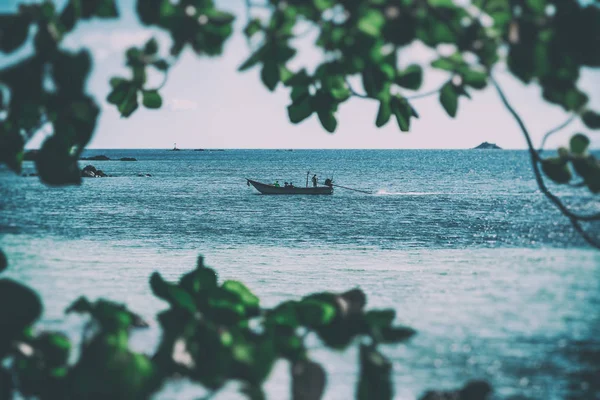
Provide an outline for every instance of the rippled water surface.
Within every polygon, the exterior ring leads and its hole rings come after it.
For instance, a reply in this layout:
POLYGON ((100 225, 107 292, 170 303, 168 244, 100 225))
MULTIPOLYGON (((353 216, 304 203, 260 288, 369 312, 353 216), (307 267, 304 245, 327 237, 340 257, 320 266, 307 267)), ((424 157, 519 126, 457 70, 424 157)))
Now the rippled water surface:
MULTIPOLYGON (((42 293, 45 304, 44 326, 77 335, 83 320, 64 316, 63 309, 82 293, 94 298, 102 296, 127 303, 129 307, 150 319, 165 305, 151 295, 146 279, 156 269, 171 280, 193 267, 198 253, 224 278, 240 279, 254 290, 266 306, 318 290, 346 290, 358 285, 367 293, 370 307, 395 307, 399 322, 419 330, 408 344, 384 349, 393 360, 397 399, 415 399, 428 388, 455 388, 470 379, 483 378, 492 382, 497 399, 600 399, 600 253, 590 250, 537 190, 525 151, 286 151, 232 150, 214 152, 132 150, 88 151, 88 155, 105 154, 112 158, 137 157, 137 162, 105 161, 89 162, 114 177, 85 180, 81 187, 46 188, 34 177, 20 177, 0 168, 0 245, 11 260, 7 275, 28 283, 42 293), (371 195, 337 189, 333 196, 262 196, 245 184, 245 177, 268 181, 293 181, 296 186, 305 184, 307 169, 343 185, 370 191, 371 195)), ((314 341, 315 355, 330 373, 326 399, 351 399, 358 355, 353 351, 336 354, 324 353, 314 341)), ((555 188, 570 204, 584 212, 600 211, 600 204, 582 190, 555 188)), ((287 366, 282 363, 274 370, 267 386, 270 399, 287 399, 287 366)), ((193 399, 199 396, 185 381, 167 386, 157 399, 193 399)), ((132 343, 137 350, 151 352, 159 337, 155 322, 150 329, 133 335, 132 343)), ((238 398, 233 387, 218 398, 238 398)), ((33 172, 33 165, 26 163, 25 173, 33 172)))

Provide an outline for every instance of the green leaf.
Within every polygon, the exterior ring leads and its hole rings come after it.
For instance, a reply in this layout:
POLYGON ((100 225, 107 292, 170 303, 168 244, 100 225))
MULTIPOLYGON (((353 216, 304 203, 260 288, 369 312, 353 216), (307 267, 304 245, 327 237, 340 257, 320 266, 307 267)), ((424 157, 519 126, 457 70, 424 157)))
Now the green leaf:
POLYGON ((240 392, 246 396, 248 400, 267 400, 262 387, 254 385, 246 384, 240 389, 240 392))
POLYGON ((0 51, 7 53, 13 52, 24 44, 28 36, 30 25, 30 21, 27 17, 18 15, 0 15, 0 51))
POLYGON ((254 52, 238 69, 239 72, 247 70, 262 61, 264 56, 265 56, 266 50, 265 45, 254 52))
POLYGON ((365 313, 365 322, 370 326, 374 328, 380 328, 390 326, 395 318, 396 314, 395 310, 391 309, 386 309, 382 310, 372 310, 365 313))
POLYGON ((344 77, 337 75, 329 75, 321 78, 322 89, 329 93, 332 98, 341 102, 345 101, 351 96, 351 92, 348 87, 345 81, 344 77))
POLYGON ((558 157, 556 158, 550 158, 542 160, 542 169, 545 174, 552 180, 556 183, 561 184, 566 184, 572 179, 572 175, 570 170, 566 161, 558 157))
POLYGON ((381 99, 380 104, 376 120, 376 125, 377 127, 381 127, 385 125, 389 120, 391 116, 392 112, 390 101, 386 99, 381 99))
MULTIPOLYGON (((371 97, 378 97, 389 91, 392 77, 387 75, 382 69, 380 65, 370 65, 363 69, 361 74, 363 87, 367 95, 371 97)), ((387 69, 389 74, 390 71, 393 76, 394 71, 391 67, 387 69)))
POLYGON ((306 95, 304 97, 300 97, 289 106, 288 107, 288 112, 289 118, 292 123, 298 123, 309 117, 314 111, 311 102, 310 96, 306 95))
POLYGON ((600 193, 600 162, 597 161, 593 155, 588 155, 586 156, 580 156, 572 157, 571 162, 575 170, 579 176, 583 178, 585 183, 589 189, 593 193, 600 193))
POLYGON ((593 129, 600 129, 600 114, 596 112, 590 110, 586 110, 582 115, 582 119, 584 123, 588 128, 593 129))
POLYGON ((5 163, 9 168, 15 172, 20 173, 24 154, 23 151, 25 143, 23 137, 17 129, 8 129, 8 123, 0 123, 0 164, 5 163))
POLYGON ((544 14, 545 12, 546 4, 547 6, 546 0, 526 0, 526 3, 533 11, 537 13, 544 14))
POLYGON ((235 16, 231 13, 216 9, 217 8, 209 8, 205 10, 205 14, 209 19, 210 24, 218 26, 230 26, 233 21, 235 20, 235 16))
POLYGON ((126 92, 124 99, 118 105, 118 109, 122 117, 128 117, 139 107, 138 100, 138 93, 137 88, 132 85, 126 92))
POLYGON ((320 11, 324 11, 328 9, 333 7, 336 3, 335 0, 313 0, 313 2, 316 8, 320 11))
POLYGON ((297 311, 297 302, 293 301, 287 301, 280 304, 272 310, 267 313, 267 318, 266 323, 271 324, 293 328, 294 329, 300 326, 300 322, 299 317, 297 311))
POLYGON ((335 130, 337 126, 337 121, 335 117, 333 112, 329 110, 319 110, 317 113, 320 121, 322 125, 329 133, 333 133, 335 130))
POLYGON ((281 81, 285 86, 286 81, 290 80, 294 75, 294 73, 287 68, 287 67, 283 65, 279 67, 279 76, 281 81))
POLYGON ((445 110, 449 116, 453 118, 456 116, 458 104, 458 95, 455 87, 450 80, 442 88, 440 92, 439 100, 445 110))
POLYGON ((412 108, 404 98, 393 97, 391 101, 391 109, 395 116, 399 127, 401 131, 406 132, 410 131, 410 119, 413 114, 412 108))
POLYGON ((155 62, 151 64, 156 68, 161 71, 166 71, 168 70, 170 66, 168 62, 165 60, 162 59, 155 62))
POLYGON ((162 105, 162 99, 158 91, 154 90, 150 90, 148 91, 144 91, 142 92, 143 96, 143 104, 146 108, 151 109, 157 109, 161 107, 162 105))
POLYGON ((305 86, 309 85, 312 81, 312 79, 307 73, 305 69, 302 69, 286 80, 282 81, 285 85, 286 86, 294 86, 292 87, 301 86, 305 86))
POLYGON ((487 73, 473 70, 465 70, 462 74, 463 84, 467 85, 476 89, 482 89, 486 87, 487 83, 487 77, 488 79, 487 73))
POLYGON ((168 302, 173 308, 177 308, 188 311, 188 312, 193 314, 196 310, 195 304, 189 293, 183 289, 164 280, 159 273, 156 272, 152 274, 150 281, 150 286, 154 295, 168 302))
POLYGON ((436 60, 431 63, 431 66, 435 68, 444 70, 449 71, 454 71, 456 67, 455 64, 448 59, 446 58, 441 58, 436 60))
POLYGON ((589 138, 583 134, 577 132, 570 140, 570 151, 575 154, 580 155, 584 154, 590 144, 589 138))
POLYGON ((158 51, 158 44, 155 38, 151 38, 145 45, 143 50, 146 55, 155 55, 158 51))
POLYGON ((229 280, 222 283, 222 288, 238 296, 244 306, 248 308, 259 309, 259 301, 258 297, 253 294, 244 284, 238 281, 229 280))
POLYGON ((291 365, 292 389, 292 400, 318 400, 322 398, 326 384, 326 373, 322 366, 319 364, 310 360, 298 360, 291 365))
POLYGON ((254 17, 247 25, 244 29, 244 34, 249 38, 253 36, 255 34, 262 30, 262 25, 260 20, 255 18, 254 17))
POLYGON ((363 345, 361 345, 359 357, 360 363, 360 374, 356 397, 357 400, 370 400, 374 399, 381 400, 391 400, 393 397, 393 386, 391 380, 392 366, 389 360, 374 348, 363 345))
POLYGON ((428 5, 433 6, 431 7, 450 8, 456 8, 456 5, 453 0, 428 0, 428 5))
POLYGON ((336 317, 336 308, 332 305, 326 302, 312 299, 304 299, 297 304, 297 308, 298 316, 302 325, 311 328, 313 328, 329 324, 336 317))
POLYGON ((431 63, 431 66, 435 68, 444 70, 449 71, 457 71, 462 72, 468 70, 468 66, 460 53, 456 53, 448 57, 443 57, 436 60, 431 63))
POLYGON ((0 325, 2 328, 0 331, 0 358, 2 358, 3 346, 8 343, 7 339, 13 338, 40 317, 42 313, 42 305, 38 295, 30 288, 10 279, 0 279, 0 304, 4 305, 0 310, 0 325))
MULTIPOLYGON (((122 85, 128 84, 129 82, 128 80, 123 78, 117 77, 112 77, 109 82, 111 86, 113 89, 118 87, 122 85)), ((109 100, 110 103, 112 104, 116 104, 120 101, 118 101, 115 103, 109 100)))
POLYGON ((118 105, 124 101, 128 94, 132 86, 130 82, 124 79, 120 78, 111 78, 110 83, 113 88, 107 97, 107 101, 111 104, 118 105))
POLYGON ((182 276, 179 282, 179 286, 185 289, 189 293, 194 296, 200 293, 217 288, 217 283, 218 279, 214 270, 210 268, 206 268, 202 263, 199 263, 198 267, 194 270, 182 276))
POLYGON ((279 68, 277 64, 273 62, 265 62, 262 69, 261 74, 261 79, 264 84, 270 91, 274 91, 279 81, 280 77, 280 73, 279 68))
POLYGON ((1 366, 0 367, 0 399, 11 399, 13 396, 13 374, 9 373, 7 369, 1 366))
POLYGON ((422 68, 418 65, 411 65, 404 70, 398 73, 395 82, 400 86, 409 89, 413 90, 417 90, 421 87, 423 78, 423 73, 422 68))
POLYGON ((161 19, 164 21, 168 19, 170 15, 175 14, 176 10, 175 6, 169 2, 161 0, 137 0, 136 8, 137 14, 143 24, 147 25, 158 24, 161 19))
POLYGON ((60 126, 60 131, 63 134, 56 134, 47 138, 42 147, 35 160, 37 170, 42 181, 48 184, 57 186, 77 184, 81 184, 81 173, 77 161, 77 156, 72 154, 71 151, 73 145, 72 140, 77 133, 72 125, 66 123, 66 126, 60 126))
POLYGON ((578 110, 588 102, 588 96, 584 93, 576 88, 572 88, 566 92, 565 96, 565 100, 563 104, 566 108, 566 109, 570 111, 574 111, 578 110))
POLYGON ((306 86, 294 86, 291 91, 291 96, 292 102, 296 102, 297 100, 306 97, 304 96, 309 96, 309 88, 306 86))
POLYGON ((67 336, 61 333, 55 332, 44 332, 35 339, 34 347, 43 354, 43 358, 46 365, 51 368, 57 368, 66 365, 68 361, 71 348, 71 344, 67 336))
POLYGON ((359 20, 358 25, 359 30, 360 30, 366 34, 375 37, 381 34, 381 30, 385 22, 385 18, 381 11, 372 9, 367 10, 359 20))
POLYGON ((379 342, 386 344, 393 344, 397 343, 402 342, 412 337, 416 332, 414 329, 406 327, 383 327, 379 332, 379 342))
POLYGON ((113 18, 118 17, 118 11, 116 5, 115 0, 96 0, 94 1, 85 0, 81 1, 81 8, 82 18, 86 19, 94 16, 100 18, 113 18))
POLYGON ((7 268, 8 264, 8 262, 6 256, 2 250, 0 250, 0 272, 2 272, 7 268))

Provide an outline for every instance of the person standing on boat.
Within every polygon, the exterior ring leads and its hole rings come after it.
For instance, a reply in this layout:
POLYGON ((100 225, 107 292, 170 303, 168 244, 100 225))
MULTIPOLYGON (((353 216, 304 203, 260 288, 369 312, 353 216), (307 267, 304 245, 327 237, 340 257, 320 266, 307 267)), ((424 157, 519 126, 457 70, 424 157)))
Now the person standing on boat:
POLYGON ((316 174, 314 174, 312 178, 313 187, 317 187, 318 179, 316 174))
POLYGON ((274 184, 275 187, 280 187, 280 185, 277 179, 274 184))

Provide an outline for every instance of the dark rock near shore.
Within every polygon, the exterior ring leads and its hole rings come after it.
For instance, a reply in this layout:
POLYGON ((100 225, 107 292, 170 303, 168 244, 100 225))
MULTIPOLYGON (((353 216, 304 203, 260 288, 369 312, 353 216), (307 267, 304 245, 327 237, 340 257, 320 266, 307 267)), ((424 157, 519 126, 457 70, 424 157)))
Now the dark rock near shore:
POLYGON ((94 166, 90 165, 87 165, 82 169, 81 174, 82 177, 96 177, 96 174, 97 170, 94 166))
POLYGON ((132 157, 124 157, 119 159, 121 160, 119 161, 125 161, 129 162, 133 161, 137 161, 137 159, 132 157))
POLYGON ((477 380, 468 382, 462 389, 451 391, 427 391, 419 400, 484 400, 488 399, 492 392, 492 388, 488 382, 477 380))
POLYGON ((93 178, 100 177, 100 178, 109 176, 104 171, 96 169, 93 165, 86 165, 81 171, 81 176, 84 177, 88 177, 93 178))
POLYGON ((494 143, 483 142, 483 143, 473 149, 502 149, 494 143))
POLYGON ((136 176, 140 177, 152 177, 152 175, 148 173, 144 174, 145 173, 137 173, 139 174, 136 176))

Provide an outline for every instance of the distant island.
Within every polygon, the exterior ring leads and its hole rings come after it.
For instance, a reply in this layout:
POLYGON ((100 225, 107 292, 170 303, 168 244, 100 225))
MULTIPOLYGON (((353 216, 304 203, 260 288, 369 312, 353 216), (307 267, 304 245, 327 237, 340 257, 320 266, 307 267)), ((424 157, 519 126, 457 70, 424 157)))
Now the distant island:
POLYGON ((494 143, 483 142, 483 143, 473 149, 502 149, 494 143))
POLYGON ((132 157, 123 157, 117 160, 116 159, 112 159, 108 157, 105 155, 94 155, 96 156, 86 157, 80 157, 80 160, 91 161, 137 161, 137 159, 132 157))
POLYGON ((217 151, 221 152, 226 150, 222 149, 195 149, 192 151, 207 151, 212 152, 217 151))

